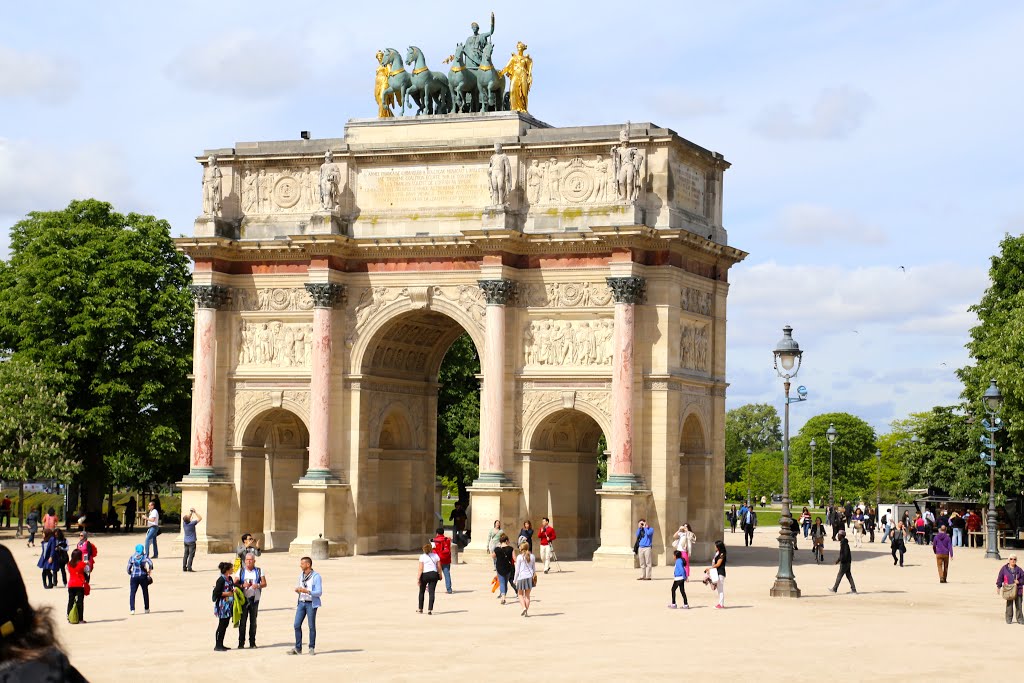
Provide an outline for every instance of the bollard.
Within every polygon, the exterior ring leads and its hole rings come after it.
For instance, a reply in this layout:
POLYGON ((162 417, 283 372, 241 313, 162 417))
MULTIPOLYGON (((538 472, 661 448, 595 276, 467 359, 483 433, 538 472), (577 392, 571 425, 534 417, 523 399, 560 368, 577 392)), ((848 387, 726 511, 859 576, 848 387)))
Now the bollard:
POLYGON ((325 560, 329 559, 329 543, 327 539, 323 539, 322 535, 317 539, 313 539, 311 547, 311 559, 315 561, 318 560, 325 560))
POLYGON ((459 545, 453 542, 451 546, 451 561, 454 566, 460 564, 460 560, 459 557, 460 553, 460 549, 459 545))

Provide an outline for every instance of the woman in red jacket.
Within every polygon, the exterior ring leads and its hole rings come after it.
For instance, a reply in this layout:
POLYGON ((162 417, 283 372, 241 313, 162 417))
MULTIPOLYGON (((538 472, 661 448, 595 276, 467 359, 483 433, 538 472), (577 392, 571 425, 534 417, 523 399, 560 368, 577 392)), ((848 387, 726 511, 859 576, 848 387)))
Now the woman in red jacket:
POLYGON ((84 619, 84 602, 86 583, 86 575, 88 564, 84 561, 81 550, 75 548, 71 554, 67 569, 69 574, 68 587, 68 599, 67 612, 69 620, 72 609, 77 604, 80 623, 86 623, 84 619))

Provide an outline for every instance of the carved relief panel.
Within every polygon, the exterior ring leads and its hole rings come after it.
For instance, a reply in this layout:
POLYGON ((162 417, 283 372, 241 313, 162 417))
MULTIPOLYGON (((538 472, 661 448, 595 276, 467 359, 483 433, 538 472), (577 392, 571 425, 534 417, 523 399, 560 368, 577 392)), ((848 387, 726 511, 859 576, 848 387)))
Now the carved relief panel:
POLYGON ((274 213, 309 213, 320 209, 320 175, 319 162, 311 162, 298 168, 291 169, 269 168, 252 168, 238 169, 241 176, 241 203, 242 213, 246 215, 268 215, 274 213))
POLYGON ((611 364, 612 354, 613 322, 609 320, 579 321, 540 320, 528 322, 523 336, 524 364, 528 366, 602 366, 611 364))
POLYGON ((570 205, 613 203, 617 201, 613 161, 609 156, 600 154, 589 157, 574 157, 567 159, 560 159, 556 157, 531 159, 526 166, 525 177, 526 196, 531 205, 570 205))
POLYGON ((240 311, 307 311, 313 309, 313 301, 308 291, 303 286, 294 288, 271 288, 249 289, 233 288, 231 292, 232 309, 240 311))
POLYGON ((256 321, 242 320, 240 328, 240 346, 238 360, 238 366, 305 367, 309 364, 312 341, 312 324, 275 321, 256 321))
POLYGON ((679 360, 680 367, 701 372, 708 372, 709 350, 709 325, 702 323, 693 323, 687 322, 682 325, 681 330, 679 360))
POLYGON ((612 302, 612 293, 606 282, 582 282, 574 283, 520 284, 517 290, 517 301, 520 306, 531 307, 599 307, 610 306, 612 302))

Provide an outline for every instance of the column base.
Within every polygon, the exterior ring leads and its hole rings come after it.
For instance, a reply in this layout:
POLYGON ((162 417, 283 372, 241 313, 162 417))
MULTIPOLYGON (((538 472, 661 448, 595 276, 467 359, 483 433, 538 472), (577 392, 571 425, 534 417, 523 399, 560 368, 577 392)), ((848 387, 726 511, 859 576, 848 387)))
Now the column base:
POLYGON ((634 474, 611 474, 608 478, 602 485, 602 490, 620 491, 623 490, 643 491, 644 488, 640 479, 634 474))
POLYGON ((470 494, 470 528, 473 532, 472 542, 458 555, 462 561, 472 564, 483 564, 490 563, 491 559, 486 547, 488 534, 495 520, 500 520, 503 528, 510 538, 510 542, 514 545, 519 527, 519 504, 523 489, 511 485, 499 486, 494 483, 480 485, 480 481, 488 473, 482 473, 480 478, 468 489, 470 494))
MULTIPOLYGON (((182 490, 182 510, 187 511, 194 507, 204 520, 197 526, 197 554, 216 554, 234 551, 237 541, 237 530, 231 527, 234 484, 212 468, 193 468, 191 472, 175 485, 182 490)), ((184 545, 183 535, 180 531, 175 537, 169 540, 169 548, 164 551, 180 556, 184 545)))
POLYGON ((471 488, 514 488, 512 480, 503 472, 481 472, 476 480, 472 483, 471 488))
POLYGON ((784 579, 776 578, 775 583, 770 590, 770 597, 800 598, 801 592, 796 583, 795 579, 784 579))
POLYGON ((342 482, 327 471, 311 470, 292 487, 298 491, 298 509, 297 534, 288 547, 289 555, 298 557, 310 555, 313 541, 321 538, 328 539, 328 552, 331 557, 351 555, 354 549, 355 518, 350 486, 342 482))
MULTIPOLYGON (((636 557, 632 551, 632 541, 635 537, 637 521, 641 518, 646 517, 652 502, 652 492, 648 490, 632 489, 624 485, 614 485, 601 488, 597 493, 601 507, 600 545, 593 555, 594 565, 623 568, 632 568, 636 566, 636 557)), ((652 557, 652 562, 657 565, 657 557, 652 557)), ((637 484, 634 477, 633 484, 637 484)))

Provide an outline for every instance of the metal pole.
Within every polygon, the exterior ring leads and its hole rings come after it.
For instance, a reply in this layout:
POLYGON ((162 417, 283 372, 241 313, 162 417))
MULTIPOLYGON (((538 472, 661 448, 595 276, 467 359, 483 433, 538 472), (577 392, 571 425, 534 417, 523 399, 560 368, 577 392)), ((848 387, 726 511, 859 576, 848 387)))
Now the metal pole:
POLYGON ((877 459, 878 463, 877 488, 876 496, 876 500, 875 517, 877 523, 877 517, 880 506, 880 494, 881 474, 881 470, 880 466, 881 462, 881 454, 879 450, 879 454, 877 459))
POLYGON ((830 466, 829 489, 829 502, 830 506, 834 506, 833 478, 833 443, 830 442, 830 466))
POLYGON ((783 473, 782 510, 780 520, 779 551, 779 565, 775 583, 769 594, 774 597, 800 597, 800 591, 796 583, 793 571, 793 545, 792 532, 790 527, 791 519, 789 484, 789 400, 790 384, 788 380, 784 382, 785 402, 784 416, 783 473))
POLYGON ((748 472, 747 474, 748 490, 747 502, 750 506, 751 498, 751 457, 752 451, 749 445, 747 450, 748 464, 748 472))
MULTIPOLYGON (((987 525, 988 547, 985 555, 986 559, 1001 559, 998 549, 997 535, 998 533, 998 523, 995 503, 994 486, 994 473, 995 467, 993 463, 990 467, 990 494, 987 525)), ((991 461, 995 463, 995 457, 994 434, 992 438, 991 457, 991 461)))
POLYGON ((811 507, 814 508, 814 449, 811 449, 811 470, 810 493, 810 497, 811 507))

